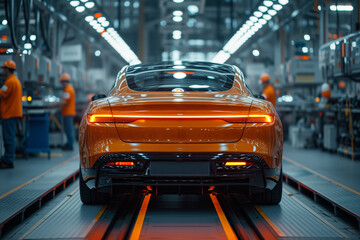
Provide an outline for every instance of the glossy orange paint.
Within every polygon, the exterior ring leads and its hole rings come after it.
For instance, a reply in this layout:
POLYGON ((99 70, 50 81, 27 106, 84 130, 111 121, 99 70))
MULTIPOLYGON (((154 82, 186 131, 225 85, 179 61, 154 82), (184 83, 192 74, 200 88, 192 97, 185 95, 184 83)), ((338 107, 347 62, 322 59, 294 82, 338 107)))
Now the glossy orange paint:
POLYGON ((100 156, 109 153, 140 153, 145 152, 184 153, 188 152, 245 153, 256 154, 264 159, 269 168, 281 169, 283 140, 281 122, 273 106, 266 101, 253 97, 243 82, 243 76, 236 67, 234 85, 230 90, 221 92, 184 92, 180 93, 164 92, 139 92, 133 91, 127 87, 124 67, 118 77, 117 83, 107 98, 91 102, 86 114, 82 119, 79 135, 79 145, 81 164, 81 168, 91 168, 100 156), (142 116, 130 122, 108 122, 96 121, 96 115, 111 116, 142 116), (223 116, 260 116, 265 118, 264 122, 258 122, 250 117, 247 122, 228 122, 223 116))

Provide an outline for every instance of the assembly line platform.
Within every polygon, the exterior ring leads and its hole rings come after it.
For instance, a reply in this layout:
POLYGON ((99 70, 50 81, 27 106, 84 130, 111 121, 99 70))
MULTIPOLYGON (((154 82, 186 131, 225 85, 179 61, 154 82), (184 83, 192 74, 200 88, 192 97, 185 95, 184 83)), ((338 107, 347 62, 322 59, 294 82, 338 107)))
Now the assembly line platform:
MULTIPOLYGON (((79 158, 77 149, 71 152, 52 151, 53 155, 49 161, 46 155, 24 159, 18 157, 15 161, 15 168, 0 170, 0 181, 5 184, 0 185, 0 236, 15 238, 46 238, 52 236, 50 232, 59 229, 69 229, 65 232, 59 230, 57 238, 85 238, 95 232, 105 232, 104 228, 99 226, 98 221, 103 225, 113 217, 119 215, 119 204, 88 206, 82 204, 79 198, 78 185, 75 180, 78 176, 79 158), (24 221, 29 221, 28 225, 35 223, 33 227, 29 229, 22 227, 20 231, 15 228, 24 221), (46 210, 40 207, 49 205, 46 210), (36 211, 40 214, 32 214, 36 211)), ((247 209, 254 208, 256 213, 245 213, 254 219, 254 225, 259 224, 256 219, 262 218, 265 223, 278 238, 285 238, 303 237, 316 238, 321 237, 348 238, 359 237, 360 233, 349 231, 347 226, 332 219, 340 219, 346 215, 346 221, 351 220, 355 230, 360 218, 360 161, 356 161, 334 154, 315 149, 295 149, 288 144, 284 144, 283 170, 285 182, 282 202, 277 206, 259 206, 243 207, 247 209), (322 214, 322 207, 313 207, 319 203, 324 205, 326 209, 333 208, 334 218, 327 219, 326 214, 322 214), (296 186, 294 190, 290 185, 296 186)), ((228 233, 223 231, 224 226, 217 209, 210 209, 213 197, 195 197, 167 196, 149 196, 149 209, 143 217, 144 225, 139 236, 141 240, 156 236, 160 239, 166 239, 166 230, 170 234, 176 233, 180 236, 181 232, 195 231, 199 237, 210 233, 208 229, 213 229, 214 239, 221 239, 226 235, 229 240, 228 233), (193 207, 198 200, 199 207, 193 207)), ((247 201, 239 198, 238 202, 247 206, 247 201)), ((226 206, 224 211, 227 218, 231 219, 231 214, 226 213, 226 206)), ((228 209, 232 209, 234 205, 229 204, 228 209)), ((113 227, 120 223, 112 223, 113 227)), ((236 221, 230 223, 233 227, 236 221)), ((185 234, 189 239, 191 234, 185 234)))

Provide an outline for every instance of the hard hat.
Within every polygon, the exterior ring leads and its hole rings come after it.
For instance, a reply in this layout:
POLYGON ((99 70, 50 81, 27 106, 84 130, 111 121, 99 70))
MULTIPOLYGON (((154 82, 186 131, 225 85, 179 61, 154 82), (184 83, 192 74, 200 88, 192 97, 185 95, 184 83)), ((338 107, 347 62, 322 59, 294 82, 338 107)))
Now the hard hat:
POLYGON ((16 65, 14 61, 10 60, 6 60, 8 61, 5 61, 3 65, 2 64, 1 68, 7 68, 15 70, 16 69, 16 65))
POLYGON ((264 73, 264 74, 261 75, 260 79, 261 83, 264 83, 270 81, 270 77, 269 74, 264 73))
POLYGON ((345 81, 341 81, 343 80, 339 81, 338 86, 340 89, 345 89, 346 85, 345 81))
POLYGON ((65 81, 70 81, 70 75, 67 73, 65 73, 61 75, 59 79, 60 82, 65 81))
POLYGON ((321 94, 323 97, 328 99, 331 98, 331 92, 329 84, 325 83, 323 83, 321 87, 321 94))

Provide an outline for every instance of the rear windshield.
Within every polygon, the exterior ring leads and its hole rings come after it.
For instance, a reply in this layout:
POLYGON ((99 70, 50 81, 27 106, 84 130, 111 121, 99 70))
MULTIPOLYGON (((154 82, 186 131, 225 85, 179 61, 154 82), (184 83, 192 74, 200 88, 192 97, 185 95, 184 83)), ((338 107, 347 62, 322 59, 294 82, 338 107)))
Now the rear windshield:
POLYGON ((187 64, 187 66, 181 65, 165 65, 138 66, 138 68, 131 66, 127 69, 126 77, 128 86, 131 90, 138 91, 170 91, 174 92, 195 91, 227 91, 233 86, 234 78, 234 72, 230 66, 223 67, 223 65, 201 65, 201 66, 194 64, 194 66, 187 64))

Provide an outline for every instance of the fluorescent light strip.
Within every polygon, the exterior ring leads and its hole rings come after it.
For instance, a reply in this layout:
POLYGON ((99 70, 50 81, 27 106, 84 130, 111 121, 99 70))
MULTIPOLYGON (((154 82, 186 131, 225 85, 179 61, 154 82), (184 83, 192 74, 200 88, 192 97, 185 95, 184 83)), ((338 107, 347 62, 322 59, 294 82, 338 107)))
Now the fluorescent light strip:
POLYGON ((290 1, 286 0, 269 1, 266 0, 258 8, 254 13, 241 27, 215 56, 212 60, 212 62, 219 63, 225 63, 231 56, 233 54, 249 39, 258 31, 274 16, 290 1))
MULTIPOLYGON (((104 17, 95 18, 90 15, 85 17, 85 19, 94 30, 101 34, 101 35, 120 55, 123 59, 131 65, 141 63, 137 56, 130 48, 126 43, 114 29, 115 28, 109 27, 110 24, 108 20, 104 17), (104 28, 107 27, 107 29, 104 28)), ((88 9, 83 6, 79 6, 81 2, 77 1, 69 1, 70 5, 75 8, 77 12, 81 13, 88 9)), ((95 7, 89 3, 93 3, 86 0, 82 0, 82 2, 88 2, 84 5, 88 4, 87 8, 95 7)))

